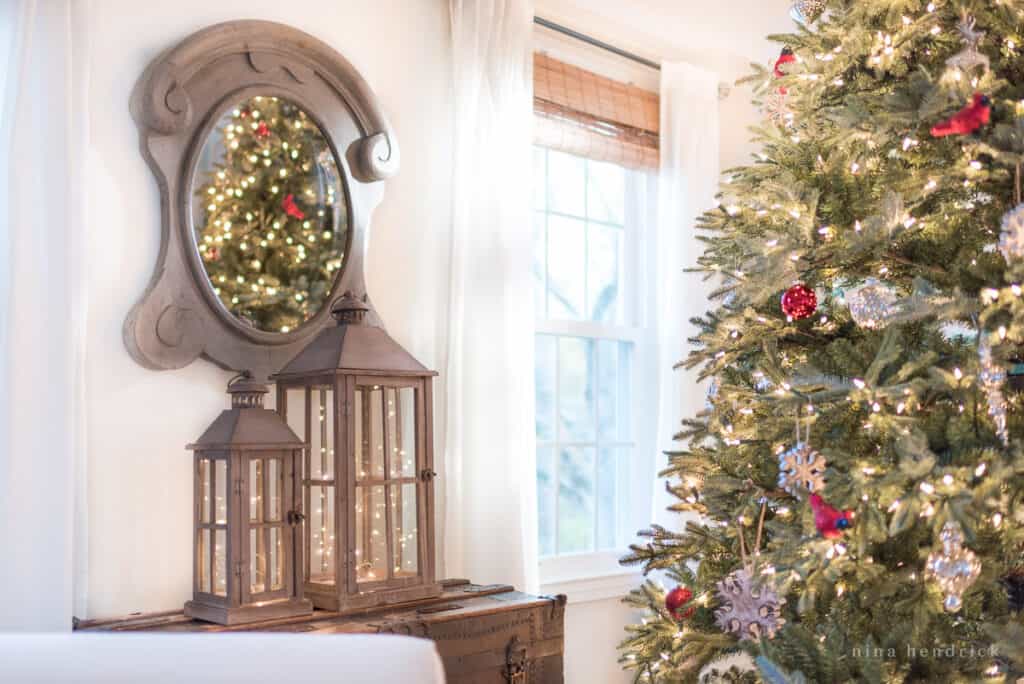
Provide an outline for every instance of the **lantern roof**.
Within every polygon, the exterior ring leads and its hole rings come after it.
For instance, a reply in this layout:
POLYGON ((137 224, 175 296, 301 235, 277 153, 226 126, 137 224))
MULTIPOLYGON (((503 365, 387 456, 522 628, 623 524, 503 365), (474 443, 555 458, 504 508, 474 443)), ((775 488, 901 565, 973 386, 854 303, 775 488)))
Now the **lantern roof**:
POLYGON ((425 367, 400 345, 381 327, 367 324, 364 316, 369 309, 365 303, 350 293, 346 293, 332 304, 331 312, 338 325, 325 328, 303 349, 276 374, 275 378, 309 375, 327 372, 350 371, 378 374, 416 375, 423 376, 437 374, 425 367))
POLYGON ((232 407, 222 412, 195 443, 188 445, 189 449, 236 449, 259 450, 301 448, 305 445, 277 412, 263 408, 263 397, 269 391, 265 385, 254 381, 246 372, 228 383, 227 393, 232 396, 232 407))

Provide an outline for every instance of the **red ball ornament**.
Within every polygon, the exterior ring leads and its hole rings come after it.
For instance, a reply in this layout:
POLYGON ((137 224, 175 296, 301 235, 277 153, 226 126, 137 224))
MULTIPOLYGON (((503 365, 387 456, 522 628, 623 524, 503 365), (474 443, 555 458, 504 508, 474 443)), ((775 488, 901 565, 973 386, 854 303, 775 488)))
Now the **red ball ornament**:
POLYGON ((673 617, 677 619, 686 619, 693 615, 695 608, 691 606, 680 614, 679 609, 693 598, 693 592, 684 586, 677 586, 668 593, 665 598, 665 604, 666 608, 673 617))
POLYGON ((789 317, 795 320, 805 319, 813 315, 816 310, 817 304, 817 298, 813 290, 805 285, 801 283, 790 287, 783 295, 781 299, 781 307, 783 312, 789 317))

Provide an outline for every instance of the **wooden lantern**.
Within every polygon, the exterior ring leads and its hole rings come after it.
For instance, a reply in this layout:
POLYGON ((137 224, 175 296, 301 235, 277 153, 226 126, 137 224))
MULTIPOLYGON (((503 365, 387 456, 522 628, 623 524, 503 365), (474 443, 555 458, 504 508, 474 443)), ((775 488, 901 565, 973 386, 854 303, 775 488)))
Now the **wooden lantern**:
POLYGON ((303 598, 298 549, 300 541, 294 530, 303 520, 298 505, 296 476, 304 445, 277 413, 262 407, 267 387, 244 376, 228 384, 232 408, 223 411, 190 449, 194 451, 195 475, 194 596, 185 606, 185 615, 226 625, 312 613, 312 602, 303 598))
POLYGON ((378 326, 366 322, 367 304, 347 293, 331 306, 337 325, 325 329, 274 377, 277 384, 277 408, 307 444, 300 483, 306 517, 302 533, 304 592, 318 608, 343 611, 437 596, 442 589, 435 579, 434 558, 432 420, 431 382, 436 373, 425 368, 378 326))

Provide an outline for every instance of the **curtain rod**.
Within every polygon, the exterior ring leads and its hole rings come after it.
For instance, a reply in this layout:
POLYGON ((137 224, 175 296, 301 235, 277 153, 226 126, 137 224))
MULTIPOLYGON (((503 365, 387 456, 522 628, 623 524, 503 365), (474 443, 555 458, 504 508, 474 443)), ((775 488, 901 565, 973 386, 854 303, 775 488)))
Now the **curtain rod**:
POLYGON ((622 49, 605 42, 539 16, 534 16, 534 23, 538 25, 615 54, 658 71, 662 68, 658 63, 622 49))
MULTIPOLYGON (((534 23, 543 27, 612 53, 660 72, 662 67, 658 63, 635 54, 552 21, 535 15, 534 23)), ((718 86, 719 99, 724 100, 730 95, 732 87, 730 83, 720 82, 718 86)))

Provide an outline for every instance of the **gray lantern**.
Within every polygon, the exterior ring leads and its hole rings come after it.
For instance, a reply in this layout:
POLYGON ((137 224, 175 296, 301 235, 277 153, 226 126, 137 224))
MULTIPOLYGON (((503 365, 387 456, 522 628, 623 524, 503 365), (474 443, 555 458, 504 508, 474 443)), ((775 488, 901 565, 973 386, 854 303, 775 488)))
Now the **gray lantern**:
POLYGON ((341 612, 439 595, 442 587, 435 581, 433 517, 432 380, 436 373, 425 368, 379 326, 366 322, 367 304, 348 293, 333 304, 331 312, 338 324, 324 329, 274 377, 278 387, 277 406, 291 428, 303 438, 308 447, 303 459, 301 489, 306 517, 303 527, 304 594, 319 608, 341 612))
POLYGON ((300 540, 296 531, 303 518, 299 508, 297 473, 304 445, 277 413, 262 407, 267 387, 244 376, 228 384, 232 408, 223 411, 190 449, 194 451, 195 483, 194 588, 193 599, 185 604, 185 615, 226 625, 312 613, 312 603, 302 597, 301 555, 296 552, 300 540))

